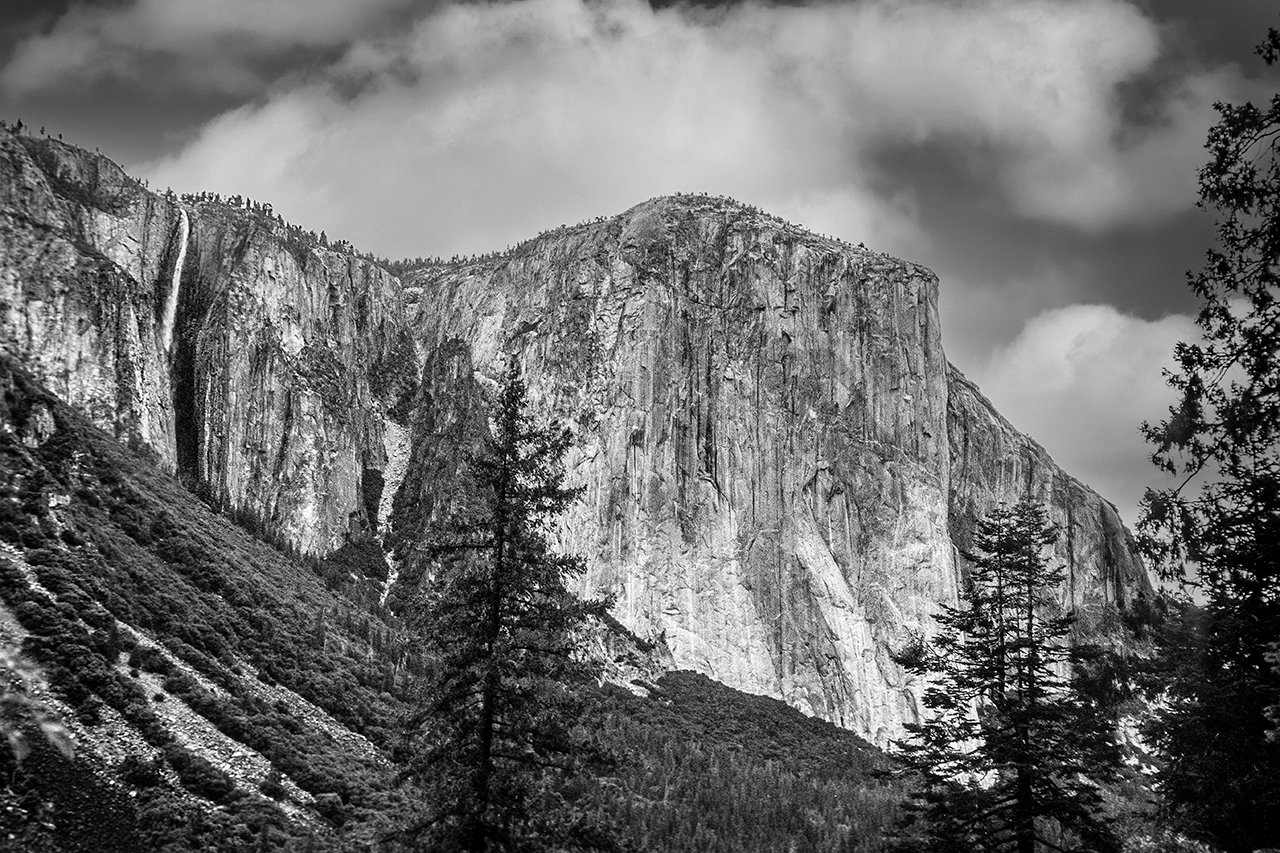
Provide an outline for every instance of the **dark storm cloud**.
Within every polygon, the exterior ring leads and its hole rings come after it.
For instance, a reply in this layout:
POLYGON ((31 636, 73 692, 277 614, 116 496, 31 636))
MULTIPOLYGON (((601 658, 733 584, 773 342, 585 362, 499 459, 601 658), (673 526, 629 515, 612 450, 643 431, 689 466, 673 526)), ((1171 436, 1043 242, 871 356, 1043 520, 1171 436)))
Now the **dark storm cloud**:
MULTIPOLYGON (((1168 37, 1179 54, 1188 59, 1208 64, 1246 62, 1254 48, 1262 39, 1268 27, 1280 27, 1280 9, 1273 0, 1221 0, 1217 2, 1202 0, 1137 0, 1137 5, 1153 18, 1168 26, 1170 31, 1168 37)), ((1252 75, 1263 75, 1262 66, 1250 63, 1245 72, 1252 75)))
MULTIPOLYGON (((1071 272, 1070 293, 1049 291, 1033 294, 1040 309, 1054 306, 1067 296, 1083 302, 1105 302, 1151 320, 1173 311, 1189 311, 1195 300, 1183 285, 1183 271, 1198 264, 1212 236, 1211 218, 1195 207, 1195 172, 1199 165, 1200 126, 1190 128, 1192 149, 1169 175, 1171 209, 1157 216, 1138 217, 1104 230, 1080 229, 1073 224, 1028 217, 1006 204, 1001 187, 989 169, 980 169, 956 160, 955 151, 938 145, 901 147, 878 157, 882 180, 893 186, 909 187, 916 202, 920 227, 931 238, 918 259, 950 275, 995 291, 1007 290, 1049 268, 1071 272)), ((1007 341, 1018 332, 1016 327, 974 336, 978 342, 1007 341)), ((1021 295, 1005 293, 1016 300, 1021 295)))
POLYGON ((73 0, 8 0, 0 10, 0 49, 7 53, 17 40, 29 37, 50 25, 63 15, 71 4, 73 0))
POLYGON ((260 96, 283 78, 317 72, 335 62, 353 41, 391 32, 431 8, 432 4, 403 0, 99 0, 8 0, 0 16, 0 113, 112 152, 124 160, 152 159, 184 143, 210 118, 260 96))
POLYGON ((54 91, 76 81, 110 79, 128 80, 143 89, 225 92, 251 96, 285 71, 325 59, 325 52, 342 48, 354 40, 386 32, 423 6, 408 0, 198 0, 134 0, 122 3, 98 4, 81 2, 68 4, 52 22, 11 48, 0 81, 5 90, 16 95, 54 91))

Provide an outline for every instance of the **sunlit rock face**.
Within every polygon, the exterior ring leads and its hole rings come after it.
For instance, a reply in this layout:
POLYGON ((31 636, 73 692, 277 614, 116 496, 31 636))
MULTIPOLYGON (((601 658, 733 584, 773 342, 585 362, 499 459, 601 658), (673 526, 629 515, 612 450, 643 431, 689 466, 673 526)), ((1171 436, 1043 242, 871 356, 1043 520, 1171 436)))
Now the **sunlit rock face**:
POLYGON ((152 447, 169 466, 174 465, 173 424, 169 376, 162 363, 155 297, 167 288, 166 265, 178 217, 174 206, 144 191, 111 162, 63 145, 24 139, 0 131, 0 342, 33 369, 51 388, 122 439, 138 440, 152 447))
POLYGON ((0 344, 23 360, 49 386, 123 440, 150 449, 160 461, 217 504, 252 518, 303 551, 325 553, 371 525, 365 472, 382 469, 384 416, 414 385, 415 358, 396 279, 372 263, 300 241, 269 215, 215 203, 185 204, 148 191, 109 160, 54 141, 0 133, 0 344))
POLYGON ((773 695, 884 742, 917 714, 918 687, 890 657, 916 631, 928 634, 939 603, 954 603, 974 518, 996 503, 1031 495, 1047 501, 1067 532, 1061 550, 1073 580, 1064 594, 1077 602, 1114 602, 1148 583, 1111 506, 1058 469, 1040 447, 1015 431, 945 361, 940 339, 936 278, 922 267, 808 233, 754 210, 721 200, 682 196, 648 202, 616 218, 549 233, 500 256, 421 271, 407 291, 420 312, 412 326, 425 353, 467 342, 480 377, 492 382, 512 355, 521 359, 541 412, 574 428, 578 442, 570 463, 571 479, 586 486, 585 500, 559 524, 562 545, 589 557, 586 590, 616 595, 618 619, 642 636, 664 637, 678 665, 699 670, 740 688, 773 695))
POLYGON ((957 602, 976 519, 996 503, 1030 496, 1046 502, 1063 531, 1057 555, 1069 571, 1063 601, 1083 606, 1096 626, 1150 583, 1112 506, 1055 466, 1043 449, 1010 425, 945 359, 940 338, 936 278, 922 267, 811 234, 736 202, 690 196, 649 201, 617 217, 547 233, 504 254, 420 268, 401 282, 375 263, 311 242, 263 210, 212 202, 183 202, 147 191, 106 159, 58 143, 0 133, 0 342, 48 385, 122 439, 147 449, 191 486, 305 552, 326 553, 353 536, 391 533, 406 554, 457 485, 459 466, 486 426, 485 410, 510 356, 522 361, 538 415, 568 425, 577 437, 567 473, 586 495, 557 525, 559 543, 589 559, 582 590, 616 597, 616 618, 645 640, 661 640, 674 662, 743 689, 773 695, 884 743, 917 716, 920 687, 892 659, 916 632, 930 634, 938 606, 957 602))

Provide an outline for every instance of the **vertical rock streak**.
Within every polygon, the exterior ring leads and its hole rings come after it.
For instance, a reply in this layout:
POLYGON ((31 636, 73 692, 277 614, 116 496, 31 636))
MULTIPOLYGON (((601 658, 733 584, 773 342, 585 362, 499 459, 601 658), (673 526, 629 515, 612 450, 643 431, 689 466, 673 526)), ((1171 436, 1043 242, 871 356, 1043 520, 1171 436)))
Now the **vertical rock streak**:
MULTIPOLYGON (((394 499, 403 484, 409 460, 409 431, 388 418, 384 425, 384 447, 386 466, 383 472, 384 483, 383 490, 379 498, 378 515, 376 523, 385 543, 386 533, 390 529, 394 499)), ((399 575, 399 562, 390 549, 384 546, 384 556, 388 563, 389 573, 380 596, 380 603, 385 605, 399 575)))

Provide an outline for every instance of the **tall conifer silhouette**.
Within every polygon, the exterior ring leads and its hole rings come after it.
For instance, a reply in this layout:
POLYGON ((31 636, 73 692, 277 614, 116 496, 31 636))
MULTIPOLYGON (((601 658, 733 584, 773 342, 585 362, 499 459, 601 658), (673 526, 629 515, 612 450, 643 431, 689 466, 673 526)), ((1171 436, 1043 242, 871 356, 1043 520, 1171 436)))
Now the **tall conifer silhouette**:
POLYGON ((455 506, 440 536, 426 548, 432 562, 415 616, 432 662, 422 693, 423 704, 410 725, 410 769, 427 794, 427 818, 405 832, 422 848, 476 851, 596 848, 607 845, 607 838, 577 814, 561 795, 561 785, 579 767, 584 749, 575 728, 579 710, 574 685, 598 676, 599 667, 579 651, 581 633, 591 615, 603 616, 607 602, 578 599, 566 589, 566 581, 585 571, 582 557, 554 553, 547 539, 553 520, 580 496, 581 489, 565 487, 563 459, 571 443, 567 431, 538 426, 529 415, 526 386, 514 360, 498 398, 489 437, 463 468, 470 482, 463 505, 455 506))
POLYGON ((925 696, 926 721, 907 726, 910 737, 899 745, 906 765, 919 773, 922 784, 908 803, 902 849, 942 851, 1113 851, 1120 847, 1102 816, 1098 782, 1114 777, 1119 760, 1114 719, 1081 691, 1068 674, 1079 653, 1067 641, 1075 618, 1061 613, 1052 591, 1064 581, 1061 569, 1047 565, 1042 553, 1058 536, 1039 505, 1027 502, 995 509, 979 523, 974 542, 979 553, 969 581, 965 608, 945 608, 937 620, 942 628, 932 646, 907 664, 914 672, 936 676, 925 696))

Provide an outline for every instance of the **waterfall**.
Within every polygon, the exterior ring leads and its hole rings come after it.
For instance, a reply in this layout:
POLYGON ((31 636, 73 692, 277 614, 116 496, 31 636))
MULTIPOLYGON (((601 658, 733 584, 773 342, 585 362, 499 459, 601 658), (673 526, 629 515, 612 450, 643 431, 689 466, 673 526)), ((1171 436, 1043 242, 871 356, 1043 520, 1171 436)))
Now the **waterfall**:
MULTIPOLYGON (((383 473, 384 483, 379 505, 377 522, 381 540, 385 542, 390 529, 390 519, 394 498, 403 483, 409 459, 411 446, 410 435, 408 430, 388 419, 384 422, 384 449, 387 459, 383 473)), ((399 575, 399 566, 391 551, 384 547, 384 554, 389 567, 389 573, 380 597, 380 603, 384 605, 399 575)))
POLYGON ((189 229, 188 215, 184 209, 179 208, 179 248, 173 271, 171 286, 167 299, 161 325, 161 340, 162 348, 167 355, 171 351, 173 331, 175 325, 182 271, 184 266, 188 243, 189 229))

